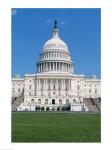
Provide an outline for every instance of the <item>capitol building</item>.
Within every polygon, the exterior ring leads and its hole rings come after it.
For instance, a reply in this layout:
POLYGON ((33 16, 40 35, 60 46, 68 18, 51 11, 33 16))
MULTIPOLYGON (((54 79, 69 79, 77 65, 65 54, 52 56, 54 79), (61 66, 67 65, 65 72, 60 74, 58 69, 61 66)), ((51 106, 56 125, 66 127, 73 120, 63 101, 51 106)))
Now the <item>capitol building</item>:
POLYGON ((48 41, 46 41, 40 53, 38 62, 36 64, 37 69, 37 73, 35 74, 26 74, 25 73, 24 78, 19 78, 21 77, 17 76, 11 80, 12 87, 11 91, 12 101, 12 110, 23 111, 34 111, 39 108, 43 108, 44 110, 45 111, 50 110, 55 111, 58 109, 62 109, 65 107, 70 106, 70 110, 73 111, 91 111, 93 110, 92 105, 94 105, 94 110, 100 109, 100 105, 99 104, 101 100, 101 90, 100 92, 101 83, 100 79, 97 79, 95 75, 91 76, 91 78, 87 78, 83 75, 77 74, 74 73, 74 63, 72 59, 71 58, 71 54, 67 45, 61 38, 59 32, 58 25, 57 27, 57 22, 55 19, 54 26, 52 36, 48 41))

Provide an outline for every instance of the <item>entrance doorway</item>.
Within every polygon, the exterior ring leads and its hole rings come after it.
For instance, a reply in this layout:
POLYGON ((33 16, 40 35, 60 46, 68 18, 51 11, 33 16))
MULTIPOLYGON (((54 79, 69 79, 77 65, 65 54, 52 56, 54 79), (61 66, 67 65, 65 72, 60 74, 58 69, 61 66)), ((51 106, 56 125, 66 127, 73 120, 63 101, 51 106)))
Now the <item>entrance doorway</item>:
POLYGON ((55 99, 52 99, 52 104, 55 104, 55 99))

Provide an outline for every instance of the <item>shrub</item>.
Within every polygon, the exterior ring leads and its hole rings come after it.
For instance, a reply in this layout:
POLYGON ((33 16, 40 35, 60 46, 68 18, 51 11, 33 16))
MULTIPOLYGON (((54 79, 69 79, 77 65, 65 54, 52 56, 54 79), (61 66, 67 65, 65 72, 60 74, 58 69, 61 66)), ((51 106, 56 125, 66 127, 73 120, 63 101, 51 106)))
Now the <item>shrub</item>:
POLYGON ((49 107, 46 107, 46 111, 49 111, 49 107))
POLYGON ((57 107, 57 111, 60 111, 60 107, 57 107))
POLYGON ((66 106, 66 111, 70 111, 71 106, 69 102, 66 106))
POLYGON ((36 106, 36 111, 40 111, 41 108, 38 106, 36 106))
POLYGON ((45 108, 43 107, 42 106, 41 111, 44 111, 45 108))
POLYGON ((66 111, 70 111, 70 106, 66 106, 66 111))
POLYGON ((62 108, 62 111, 65 111, 66 109, 66 107, 64 105, 62 108))

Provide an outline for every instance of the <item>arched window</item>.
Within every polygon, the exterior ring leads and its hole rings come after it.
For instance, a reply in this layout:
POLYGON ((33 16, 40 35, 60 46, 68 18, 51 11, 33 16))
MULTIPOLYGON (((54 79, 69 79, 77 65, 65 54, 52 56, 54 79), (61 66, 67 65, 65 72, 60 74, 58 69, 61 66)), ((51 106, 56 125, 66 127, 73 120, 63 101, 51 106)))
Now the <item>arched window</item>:
POLYGON ((52 104, 55 104, 55 99, 52 99, 52 104))
POLYGON ((41 104, 41 99, 38 99, 38 104, 41 104))
POLYGON ((48 104, 48 99, 45 99, 45 104, 48 104))
POLYGON ((73 104, 77 102, 75 101, 77 100, 73 99, 73 104))
POLYGON ((59 104, 62 105, 62 99, 59 99, 59 104))
POLYGON ((34 103, 34 99, 31 99, 31 103, 34 103))
POLYGON ((69 100, 67 98, 66 103, 67 104, 69 104, 69 100))

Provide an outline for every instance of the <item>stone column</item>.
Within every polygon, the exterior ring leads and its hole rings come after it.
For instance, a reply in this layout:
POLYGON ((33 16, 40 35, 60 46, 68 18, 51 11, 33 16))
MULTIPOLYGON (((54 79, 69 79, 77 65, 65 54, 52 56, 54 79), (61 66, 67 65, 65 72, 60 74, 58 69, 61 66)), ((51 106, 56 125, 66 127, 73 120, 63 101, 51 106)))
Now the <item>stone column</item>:
POLYGON ((69 71, 69 64, 67 62, 67 71, 69 71))
POLYGON ((60 70, 60 62, 58 62, 58 70, 60 70))
POLYGON ((42 71, 42 62, 41 64, 41 73, 42 71))
POLYGON ((66 70, 66 62, 65 64, 65 72, 66 70))
POLYGON ((47 71, 47 61, 45 64, 45 71, 47 71))
POLYGON ((45 63, 43 63, 43 71, 45 71, 45 63))
POLYGON ((71 65, 70 63, 70 72, 72 72, 71 69, 72 71, 71 65))
POLYGON ((64 72, 65 70, 65 62, 64 64, 64 72))
POLYGON ((43 62, 42 64, 42 72, 43 70, 43 62))
POLYGON ((65 77, 63 80, 63 90, 65 90, 65 77))
POLYGON ((57 70, 59 70, 59 62, 57 62, 57 70))
POLYGON ((70 90, 70 79, 68 79, 68 90, 70 90))
POLYGON ((53 63, 53 71, 54 69, 54 61, 53 63))
POLYGON ((70 90, 71 88, 71 78, 70 80, 70 90))
POLYGON ((51 61, 49 64, 50 69, 51 71, 51 61))
POLYGON ((64 90, 64 79, 62 79, 62 90, 64 90))
POLYGON ((56 71, 57 69, 57 61, 56 63, 56 71))
POLYGON ((41 64, 41 73, 42 71, 42 62, 41 64))
POLYGON ((48 71, 48 61, 46 64, 46 71, 48 71))
POLYGON ((39 66, 40 69, 39 69, 41 73, 41 65, 40 63, 39 66))
POLYGON ((70 63, 69 66, 69 72, 71 72, 70 69, 70 63))
POLYGON ((44 63, 44 71, 46 71, 46 63, 44 63))
POLYGON ((40 91, 40 78, 38 78, 38 88, 40 91))
POLYGON ((62 63, 62 71, 64 71, 64 63, 62 63))
POLYGON ((54 61, 54 70, 56 70, 56 63, 54 61))
POLYGON ((49 71, 49 62, 47 62, 47 71, 49 71))
POLYGON ((43 80, 42 85, 44 91, 45 88, 45 78, 41 79, 43 80))

